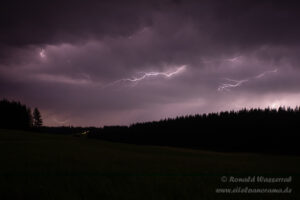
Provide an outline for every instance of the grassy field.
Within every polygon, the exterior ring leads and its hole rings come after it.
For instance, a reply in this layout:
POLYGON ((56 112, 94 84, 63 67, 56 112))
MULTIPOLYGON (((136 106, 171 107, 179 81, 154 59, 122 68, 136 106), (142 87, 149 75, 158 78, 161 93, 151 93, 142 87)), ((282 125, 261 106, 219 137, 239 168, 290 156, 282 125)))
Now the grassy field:
POLYGON ((251 154, 237 154, 208 152, 195 150, 165 147, 143 146, 105 142, 91 139, 60 135, 54 135, 17 131, 0 130, 0 199, 119 199, 151 199, 155 200, 172 199, 197 199, 201 200, 210 199, 300 199, 300 157, 251 154), (216 193, 216 188, 236 188, 234 187, 263 188, 284 188, 288 187, 292 189, 292 194, 224 194, 216 193), (288 183, 229 183, 230 176, 241 178, 251 176, 276 177, 274 178, 292 176, 292 181, 288 183), (222 175, 229 179, 225 182, 221 182, 222 175))

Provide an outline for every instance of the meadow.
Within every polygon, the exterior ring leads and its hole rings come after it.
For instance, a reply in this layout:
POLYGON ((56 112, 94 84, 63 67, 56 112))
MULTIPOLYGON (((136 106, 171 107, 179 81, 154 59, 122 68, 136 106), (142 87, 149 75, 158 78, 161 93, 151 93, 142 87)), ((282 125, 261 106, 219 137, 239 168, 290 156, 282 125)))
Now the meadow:
POLYGON ((155 200, 174 199, 197 199, 201 200, 212 199, 300 199, 299 189, 300 183, 300 156, 241 153, 227 153, 168 147, 160 146, 140 145, 116 143, 82 137, 75 137, 71 135, 59 135, 0 129, 0 199, 119 199, 151 199, 155 200), (224 194, 216 193, 216 188, 233 188, 236 187, 263 188, 284 188, 288 187, 292 189, 292 193, 286 194, 271 193, 255 194, 224 194), (239 178, 253 176, 276 177, 292 177, 292 181, 287 183, 232 183, 224 180, 224 176, 229 179, 231 176, 239 178))

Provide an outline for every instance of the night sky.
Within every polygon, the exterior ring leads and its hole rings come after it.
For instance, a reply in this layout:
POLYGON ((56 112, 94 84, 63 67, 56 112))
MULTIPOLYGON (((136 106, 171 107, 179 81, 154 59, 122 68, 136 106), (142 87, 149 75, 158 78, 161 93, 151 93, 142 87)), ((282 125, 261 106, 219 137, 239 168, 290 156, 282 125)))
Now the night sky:
POLYGON ((25 1, 3 0, 0 6, 0 98, 21 101, 32 108, 38 107, 42 114, 45 125, 56 126, 68 125, 81 126, 125 125, 137 122, 157 120, 176 116, 244 108, 289 106, 294 107, 300 104, 300 5, 297 1, 245 0, 173 1, 169 0, 149 1, 136 0, 130 1, 85 1, 81 0, 25 1))

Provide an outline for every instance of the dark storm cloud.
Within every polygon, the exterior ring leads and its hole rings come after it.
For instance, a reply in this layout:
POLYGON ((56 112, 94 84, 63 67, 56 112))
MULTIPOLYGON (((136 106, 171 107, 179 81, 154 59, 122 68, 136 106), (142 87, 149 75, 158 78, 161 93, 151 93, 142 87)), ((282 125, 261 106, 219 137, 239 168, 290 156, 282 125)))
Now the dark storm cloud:
MULTIPOLYGON (((105 36, 113 37, 115 36, 130 35, 141 27, 151 25, 153 14, 158 13, 172 15, 177 19, 183 18, 185 20, 190 21, 200 29, 205 31, 213 38, 228 44, 234 43, 240 45, 246 44, 291 43, 299 43, 298 37, 300 30, 298 23, 300 10, 298 1, 276 1, 272 0, 250 1, 240 1, 236 0, 226 1, 181 1, 177 2, 169 1, 97 1, 51 1, 47 2, 28 0, 30 1, 2 1, 0 11, 0 24, 1 28, 0 41, 1 44, 15 45, 36 45, 79 42, 88 38, 101 38, 105 36)), ((165 24, 161 24, 166 27, 161 27, 160 32, 168 32, 169 26, 165 24)), ((177 25, 172 22, 170 26, 177 25)))
POLYGON ((259 106, 278 105, 282 103, 294 105, 299 91, 299 42, 300 28, 298 24, 300 17, 300 7, 298 1, 273 1, 269 0, 253 1, 168 1, 65 1, 67 0, 46 2, 32 0, 23 2, 11 1, 1 1, 0 14, 0 88, 1 96, 20 100, 32 106, 39 106, 47 116, 46 122, 51 125, 58 125, 61 121, 81 125, 92 125, 122 123, 129 123, 137 121, 158 119, 176 115, 216 111, 247 106, 259 106), (147 72, 170 73, 184 65, 185 69, 173 77, 151 76, 135 83, 129 80, 141 77, 147 72), (243 84, 232 87, 227 91, 218 91, 219 86, 228 83, 229 78, 237 81, 246 80, 243 84), (264 76, 258 75, 277 69, 277 73, 268 73, 264 76))
POLYGON ((13 1, 2 1, 1 10, 1 43, 13 45, 51 44, 71 42, 77 42, 81 40, 85 40, 90 37, 100 37, 116 35, 126 35, 130 33, 141 25, 147 23, 148 9, 151 9, 151 4, 146 3, 146 1, 89 1, 87 2, 78 0, 48 1, 13 1))
MULTIPOLYGON (((12 47, 22 47, 35 45, 40 47, 51 44, 55 45, 66 43, 84 43, 90 39, 100 40, 106 37, 113 38, 128 37, 145 27, 153 27, 157 38, 154 38, 155 46, 163 51, 181 51, 185 54, 196 53, 206 55, 214 54, 226 51, 230 53, 262 45, 287 44, 295 45, 299 43, 298 36, 300 32, 298 21, 300 14, 299 6, 297 1, 255 1, 135 1, 90 1, 86 2, 78 1, 64 1, 47 2, 37 1, 3 1, 0 10, 0 45, 2 57, 12 54, 12 47)), ((185 60, 189 58, 179 52, 175 52, 179 58, 185 60)), ((151 49, 147 53, 157 53, 151 49)), ((157 54, 164 55, 160 50, 157 54)))

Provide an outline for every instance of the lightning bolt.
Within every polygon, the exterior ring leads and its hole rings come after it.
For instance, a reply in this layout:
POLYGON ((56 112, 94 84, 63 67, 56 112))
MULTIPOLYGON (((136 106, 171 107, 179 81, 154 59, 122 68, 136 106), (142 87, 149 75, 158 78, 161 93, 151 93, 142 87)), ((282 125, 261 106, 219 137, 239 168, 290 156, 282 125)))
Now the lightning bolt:
POLYGON ((176 74, 177 74, 184 70, 187 67, 184 65, 180 67, 175 70, 175 71, 167 73, 165 72, 153 72, 143 73, 145 74, 140 77, 134 78, 121 79, 124 81, 128 81, 135 82, 140 81, 149 77, 154 76, 163 76, 167 78, 169 78, 175 75, 176 74))
POLYGON ((55 118, 53 118, 54 121, 59 124, 66 124, 66 123, 70 121, 68 120, 61 121, 55 118))
POLYGON ((257 78, 261 78, 265 76, 266 74, 273 73, 277 73, 278 71, 278 69, 274 69, 274 70, 267 71, 260 74, 254 77, 257 78))
POLYGON ((259 79, 267 75, 268 74, 273 73, 277 73, 278 71, 278 69, 273 69, 275 70, 266 71, 253 77, 250 77, 246 79, 240 80, 236 80, 225 78, 228 82, 226 83, 221 84, 218 88, 218 91, 230 91, 230 88, 240 87, 243 83, 251 81, 257 79, 259 79))
POLYGON ((226 79, 227 80, 231 83, 225 83, 221 84, 218 88, 218 91, 222 91, 224 90, 229 91, 230 89, 228 88, 233 88, 241 86, 242 84, 249 81, 249 79, 240 80, 226 79))
POLYGON ((170 78, 182 72, 186 69, 186 65, 183 65, 177 68, 173 71, 169 72, 141 72, 142 75, 138 77, 130 78, 126 78, 119 80, 116 81, 110 84, 110 85, 114 85, 121 82, 131 82, 136 83, 141 81, 150 77, 155 77, 159 76, 167 78, 170 78))

